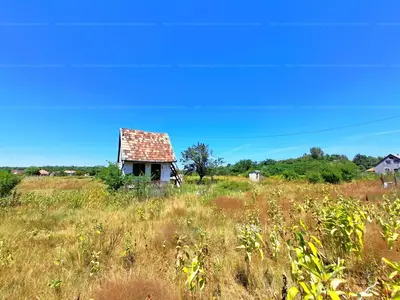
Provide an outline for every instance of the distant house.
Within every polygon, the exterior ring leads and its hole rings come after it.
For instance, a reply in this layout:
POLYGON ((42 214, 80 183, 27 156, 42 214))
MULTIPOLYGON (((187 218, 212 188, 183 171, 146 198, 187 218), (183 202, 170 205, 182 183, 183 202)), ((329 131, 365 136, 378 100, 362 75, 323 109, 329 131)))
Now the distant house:
POLYGON ((24 174, 24 170, 19 170, 15 169, 17 170, 11 170, 11 173, 15 175, 23 175, 24 174))
POLYGON ((42 170, 39 171, 39 175, 42 176, 49 176, 50 173, 47 171, 42 169, 42 170))
POLYGON ((380 174, 395 173, 399 172, 400 164, 400 155, 398 154, 390 154, 385 157, 374 167, 375 173, 380 174))
POLYGON ((67 170, 63 172, 69 176, 72 176, 77 172, 74 170, 67 170))
POLYGON ((153 181, 161 182, 161 184, 170 182, 171 174, 175 179, 175 184, 178 185, 182 184, 181 176, 178 175, 177 168, 175 165, 176 160, 170 139, 167 133, 160 133, 148 132, 140 130, 121 128, 119 136, 118 157, 118 164, 124 174, 132 174, 136 176, 143 175, 150 176, 153 181))
POLYGON ((258 170, 256 170, 249 173, 249 178, 251 181, 258 182, 261 180, 262 176, 260 171, 258 170))

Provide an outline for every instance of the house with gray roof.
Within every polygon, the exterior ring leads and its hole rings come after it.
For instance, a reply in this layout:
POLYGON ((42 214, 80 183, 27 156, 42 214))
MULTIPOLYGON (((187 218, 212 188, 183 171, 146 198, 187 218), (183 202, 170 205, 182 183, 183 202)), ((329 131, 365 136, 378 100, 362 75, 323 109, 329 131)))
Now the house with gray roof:
POLYGON ((397 173, 399 172, 400 166, 400 155, 398 154, 390 154, 385 157, 376 165, 374 169, 377 174, 397 173))

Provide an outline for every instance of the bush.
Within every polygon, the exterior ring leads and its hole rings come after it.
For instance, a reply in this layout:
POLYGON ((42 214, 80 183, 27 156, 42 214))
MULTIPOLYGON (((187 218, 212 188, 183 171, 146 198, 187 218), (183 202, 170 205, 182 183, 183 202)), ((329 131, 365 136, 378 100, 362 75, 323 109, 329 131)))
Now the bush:
POLYGON ((107 184, 107 189, 111 191, 116 191, 120 189, 120 188, 124 186, 124 176, 121 171, 119 167, 116 163, 112 163, 110 162, 107 168, 102 169, 98 176, 104 183, 106 186, 107 184))
POLYGON ((150 194, 151 184, 151 177, 149 176, 140 176, 126 175, 124 179, 125 183, 125 184, 133 186, 135 196, 140 199, 145 199, 149 198, 150 194))
POLYGON ((289 169, 287 170, 286 170, 282 173, 283 177, 287 180, 293 180, 298 179, 299 176, 298 175, 294 170, 290 169, 289 169))
POLYGON ((324 181, 324 180, 320 173, 316 171, 308 171, 306 174, 306 179, 311 183, 319 183, 324 181))
POLYGON ((0 198, 8 196, 11 192, 14 187, 17 186, 21 179, 19 176, 12 174, 6 171, 0 171, 0 198))
POLYGON ((38 167, 30 166, 32 167, 27 167, 29 168, 25 169, 24 173, 27 175, 34 176, 39 175, 39 173, 40 169, 38 167))
POLYGON ((342 163, 338 164, 338 168, 339 168, 341 173, 341 177, 343 181, 349 182, 358 177, 359 175, 359 169, 357 165, 351 162, 346 162, 348 163, 342 163))
POLYGON ((342 180, 341 173, 339 169, 333 168, 328 168, 324 170, 323 170, 322 174, 321 174, 324 181, 327 183, 337 184, 341 182, 342 180))

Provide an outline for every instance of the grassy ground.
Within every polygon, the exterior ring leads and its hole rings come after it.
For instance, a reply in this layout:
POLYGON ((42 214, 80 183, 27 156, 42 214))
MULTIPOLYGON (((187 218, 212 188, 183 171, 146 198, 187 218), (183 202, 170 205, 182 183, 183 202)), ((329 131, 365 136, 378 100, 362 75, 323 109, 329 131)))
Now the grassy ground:
POLYGON ((130 193, 109 194, 102 184, 93 179, 57 178, 26 178, 18 187, 17 205, 0 208, 0 299, 120 299, 280 299, 283 284, 282 275, 287 274, 289 287, 295 285, 290 276, 291 268, 285 241, 291 237, 291 228, 302 220, 313 234, 319 237, 326 246, 326 253, 334 260, 339 255, 346 260, 346 266, 344 290, 360 291, 366 288, 380 267, 382 257, 394 260, 400 260, 397 243, 391 252, 381 235, 381 227, 374 222, 365 221, 364 246, 359 255, 340 253, 341 246, 319 230, 318 215, 319 207, 334 206, 340 197, 352 197, 359 207, 372 207, 378 209, 384 193, 389 192, 380 188, 379 182, 364 181, 335 186, 322 184, 313 185, 299 182, 266 181, 261 184, 251 184, 244 178, 219 177, 216 184, 203 186, 187 183, 180 190, 172 190, 167 198, 139 201, 130 193), (254 219, 259 222, 266 245, 261 247, 264 254, 264 260, 254 251, 251 263, 246 261, 244 252, 237 249, 238 243, 239 225, 251 223, 254 219), (187 278, 181 267, 189 265, 195 253, 196 245, 204 252, 205 289, 190 291, 185 282, 187 278), (278 251, 274 251, 272 237, 276 229, 281 246, 278 251))

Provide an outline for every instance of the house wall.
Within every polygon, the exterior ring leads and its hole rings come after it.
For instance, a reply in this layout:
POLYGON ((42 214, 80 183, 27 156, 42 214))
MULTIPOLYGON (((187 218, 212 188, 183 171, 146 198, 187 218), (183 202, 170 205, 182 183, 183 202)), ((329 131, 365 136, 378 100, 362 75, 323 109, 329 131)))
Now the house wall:
MULTIPOLYGON (((162 163, 161 166, 161 176, 160 181, 163 182, 170 182, 171 171, 170 170, 170 163, 162 163)), ((122 170, 124 175, 125 174, 131 174, 133 171, 133 162, 124 162, 122 170)), ((151 163, 146 163, 145 166, 145 175, 147 176, 151 176, 151 163)))
POLYGON ((145 175, 147 176, 151 176, 151 163, 146 163, 145 166, 145 175))
POLYGON ((260 178, 260 174, 258 173, 249 173, 249 178, 251 181, 258 182, 260 178))
POLYGON ((397 158, 393 156, 388 156, 390 157, 387 157, 375 167, 375 173, 380 174, 384 174, 388 172, 388 171, 391 173, 396 172, 400 172, 398 171, 400 168, 400 159, 397 158))
POLYGON ((163 182, 169 182, 170 180, 171 172, 170 167, 170 163, 165 163, 161 164, 161 176, 160 181, 163 182))
POLYGON ((122 170, 123 174, 131 174, 133 171, 133 163, 131 162, 125 162, 124 161, 122 170))

